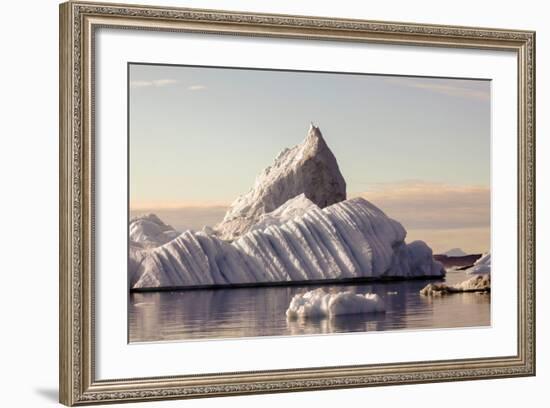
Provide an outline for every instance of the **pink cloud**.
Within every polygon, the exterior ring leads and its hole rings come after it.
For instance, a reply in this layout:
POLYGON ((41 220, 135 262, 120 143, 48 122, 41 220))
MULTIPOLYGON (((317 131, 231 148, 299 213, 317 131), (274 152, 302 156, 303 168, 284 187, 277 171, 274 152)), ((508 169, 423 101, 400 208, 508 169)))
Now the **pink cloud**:
POLYGON ((407 181, 409 182, 392 183, 375 185, 370 191, 354 194, 356 196, 361 196, 374 203, 390 216, 398 220, 408 228, 422 228, 439 229, 485 227, 490 227, 490 188, 486 186, 464 185, 451 185, 440 183, 432 183, 417 181, 407 181))

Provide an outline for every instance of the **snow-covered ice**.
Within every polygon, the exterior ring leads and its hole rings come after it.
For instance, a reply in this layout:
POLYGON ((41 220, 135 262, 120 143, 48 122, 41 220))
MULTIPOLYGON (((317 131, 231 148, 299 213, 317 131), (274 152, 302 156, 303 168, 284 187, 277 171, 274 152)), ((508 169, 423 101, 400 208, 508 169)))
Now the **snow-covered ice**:
POLYGON ((251 230, 260 220, 262 216, 275 210, 289 200, 302 194, 313 203, 321 208, 337 203, 346 199, 346 183, 339 169, 336 159, 324 139, 319 128, 312 124, 304 141, 294 147, 284 149, 275 159, 274 163, 262 171, 256 179, 253 187, 245 194, 238 197, 232 204, 221 223, 214 228, 223 240, 233 240, 251 230))
POLYGON ((182 287, 200 285, 227 285, 249 283, 284 282, 349 278, 412 277, 439 277, 446 274, 442 264, 433 260, 431 249, 422 240, 405 244, 406 231, 400 223, 388 217, 378 208, 363 198, 353 198, 322 209, 315 207, 281 225, 270 225, 264 230, 252 230, 232 242, 228 242, 208 233, 187 231, 163 245, 148 251, 140 262, 135 275, 133 288, 182 287))
POLYGON ((146 214, 148 215, 139 216, 131 219, 129 225, 129 240, 145 248, 156 247, 170 241, 180 234, 170 226, 164 223, 159 217, 154 214, 146 214))
POLYGON ((473 292, 489 292, 491 287, 491 280, 490 275, 483 275, 479 274, 468 279, 460 283, 453 285, 447 285, 443 283, 437 284, 429 284, 420 291, 420 294, 426 296, 438 296, 452 293, 473 292))
POLYGON ((264 230, 270 226, 278 226, 305 214, 307 211, 319 207, 306 197, 305 194, 301 194, 293 198, 292 198, 275 210, 260 217, 258 222, 250 228, 251 231, 256 230, 264 230))
POLYGON ((486 275, 478 275, 470 278, 458 284, 454 285, 454 288, 458 290, 467 291, 489 290, 491 283, 491 278, 488 274, 486 275))
POLYGON ((299 294, 293 297, 286 312, 286 316, 290 319, 307 318, 331 317, 340 315, 385 312, 385 306, 383 300, 376 294, 367 293, 363 295, 354 293, 347 291, 334 293, 330 293, 321 288, 299 294))
POLYGON ((489 253, 485 253, 484 255, 477 260, 476 261, 471 268, 465 270, 469 274, 487 274, 491 272, 491 254, 489 253))

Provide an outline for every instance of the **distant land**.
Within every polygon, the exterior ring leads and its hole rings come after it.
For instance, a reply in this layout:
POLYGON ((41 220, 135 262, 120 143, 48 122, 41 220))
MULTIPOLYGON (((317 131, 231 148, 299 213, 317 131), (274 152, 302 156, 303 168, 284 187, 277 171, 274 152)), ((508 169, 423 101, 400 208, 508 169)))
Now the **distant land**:
POLYGON ((466 251, 465 253, 461 248, 453 248, 443 254, 449 257, 462 257, 467 255, 466 251))
POLYGON ((443 264, 445 268, 449 268, 454 266, 459 267, 464 267, 473 265, 475 261, 481 258, 482 254, 481 253, 477 254, 471 254, 459 257, 455 256, 448 256, 445 254, 436 254, 432 257, 443 264))

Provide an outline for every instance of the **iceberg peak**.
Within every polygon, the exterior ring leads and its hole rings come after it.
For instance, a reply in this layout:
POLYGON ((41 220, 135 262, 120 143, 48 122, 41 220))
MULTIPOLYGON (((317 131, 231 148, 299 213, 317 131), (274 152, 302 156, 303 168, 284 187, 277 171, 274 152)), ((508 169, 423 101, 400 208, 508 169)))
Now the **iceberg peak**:
POLYGON ((306 137, 302 145, 304 149, 310 149, 313 151, 319 151, 323 149, 326 149, 332 154, 322 135, 321 130, 312 123, 311 123, 306 137))
POLYGON ((319 128, 312 123, 303 142, 293 147, 282 150, 276 157, 272 165, 266 168, 258 175, 252 188, 245 194, 240 196, 233 202, 222 221, 214 228, 222 239, 229 240, 235 239, 249 231, 259 221, 262 216, 275 210, 289 200, 301 194, 318 207, 323 208, 342 201, 346 199, 346 183, 340 171, 336 158, 326 143, 319 128))
POLYGON ((322 139, 322 135, 320 130, 319 127, 315 126, 313 122, 310 122, 310 126, 308 130, 307 138, 318 138, 322 139))

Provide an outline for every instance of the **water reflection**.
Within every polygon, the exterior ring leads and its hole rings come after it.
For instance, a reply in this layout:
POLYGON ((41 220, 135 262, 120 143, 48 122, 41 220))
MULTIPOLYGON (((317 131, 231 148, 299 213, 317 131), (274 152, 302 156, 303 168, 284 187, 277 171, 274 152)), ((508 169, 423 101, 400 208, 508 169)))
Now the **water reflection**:
POLYGON ((375 331, 379 331, 379 323, 385 321, 385 313, 374 313, 373 314, 355 315, 339 315, 331 317, 325 317, 291 320, 287 320, 288 335, 296 335, 326 334, 333 333, 358 332, 375 331))
MULTIPOLYGON (((418 291, 425 285, 426 281, 404 281, 361 285, 340 285, 322 286, 329 291, 349 290, 358 293, 376 293, 385 300, 387 312, 380 314, 348 315, 329 318, 287 321, 285 312, 291 299, 295 294, 314 289, 320 286, 254 288, 138 293, 131 293, 129 308, 130 342, 215 338, 302 335, 406 329, 481 326, 490 325, 490 295, 468 293, 432 298, 420 296, 418 291)), ((453 284, 466 278, 462 272, 447 275, 447 283, 453 284)))

